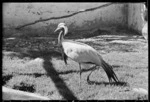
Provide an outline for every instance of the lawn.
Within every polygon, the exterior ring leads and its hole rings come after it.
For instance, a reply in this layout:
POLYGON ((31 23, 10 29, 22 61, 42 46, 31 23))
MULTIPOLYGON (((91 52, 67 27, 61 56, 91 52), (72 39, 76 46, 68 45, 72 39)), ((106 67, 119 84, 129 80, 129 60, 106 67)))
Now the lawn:
POLYGON ((9 87, 14 89, 18 89, 24 91, 35 93, 45 96, 47 96, 52 99, 56 100, 66 99, 91 100, 147 100, 148 98, 148 49, 147 43, 142 36, 129 34, 123 32, 118 34, 118 33, 110 35, 111 34, 105 35, 99 35, 91 37, 79 39, 70 39, 72 40, 82 42, 92 46, 98 51, 106 62, 113 66, 113 70, 117 75, 121 83, 109 83, 106 74, 103 69, 99 65, 98 69, 93 72, 90 77, 90 81, 87 83, 87 77, 91 71, 92 65, 82 65, 82 83, 80 88, 79 83, 79 65, 75 62, 68 58, 68 65, 65 65, 64 61, 62 60, 61 55, 59 49, 57 45, 57 39, 44 39, 46 38, 39 39, 35 38, 29 39, 18 39, 8 40, 4 39, 3 52, 3 60, 2 64, 3 70, 2 69, 3 86, 9 87))

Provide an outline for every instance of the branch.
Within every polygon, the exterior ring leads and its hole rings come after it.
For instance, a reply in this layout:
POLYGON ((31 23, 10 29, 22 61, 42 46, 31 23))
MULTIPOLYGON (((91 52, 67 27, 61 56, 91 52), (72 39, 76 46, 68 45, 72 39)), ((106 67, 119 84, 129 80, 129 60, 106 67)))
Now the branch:
POLYGON ((50 20, 54 20, 58 19, 67 18, 75 15, 80 13, 85 12, 91 11, 105 7, 113 4, 114 3, 111 3, 107 4, 100 6, 92 8, 79 10, 80 11, 67 15, 66 15, 59 17, 53 17, 45 19, 40 19, 30 23, 26 24, 16 27, 16 29, 20 29, 27 26, 35 24, 39 22, 47 21, 50 20))

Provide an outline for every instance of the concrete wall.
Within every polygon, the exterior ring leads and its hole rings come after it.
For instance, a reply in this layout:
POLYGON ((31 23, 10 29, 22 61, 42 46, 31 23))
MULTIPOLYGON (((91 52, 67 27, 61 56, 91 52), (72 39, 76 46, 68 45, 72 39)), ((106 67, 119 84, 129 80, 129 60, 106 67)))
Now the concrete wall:
POLYGON ((144 21, 145 22, 143 18, 142 20, 142 15, 143 17, 142 13, 144 12, 143 8, 144 10, 144 5, 141 3, 129 3, 128 8, 128 12, 129 10, 128 15, 128 25, 129 27, 134 29, 141 33, 142 29, 144 25, 144 21))
MULTIPOLYGON (((23 31, 17 31, 13 29, 11 29, 11 31, 7 30, 6 33, 10 33, 9 32, 20 35, 20 33, 26 33, 24 34, 30 33, 34 33, 43 35, 45 34, 49 35, 54 33, 53 32, 57 25, 61 22, 65 22, 69 28, 69 31, 73 32, 74 31, 79 31, 92 30, 96 28, 106 28, 113 27, 116 25, 127 26, 140 32, 141 32, 144 22, 141 15, 144 5, 141 3, 124 3, 120 4, 115 4, 99 9, 92 11, 87 12, 78 14, 68 18, 66 18, 55 20, 51 20, 43 22, 37 23, 33 25, 28 26, 22 29, 26 29, 23 31)), ((28 23, 33 22, 36 20, 48 18, 53 17, 57 17, 74 13, 82 9, 86 9, 95 7, 106 4, 107 3, 4 3, 3 6, 3 27, 6 28, 14 28, 20 25, 23 25, 28 23)))
POLYGON ((50 98, 39 95, 32 93, 22 91, 9 88, 3 86, 2 89, 2 93, 3 95, 2 96, 3 100, 50 100, 50 98))
MULTIPOLYGON (((70 14, 82 9, 86 9, 90 8, 95 7, 106 4, 107 3, 4 3, 3 6, 3 23, 5 28, 11 27, 15 27, 19 25, 22 25, 28 23, 33 22, 36 20, 52 17, 62 16, 68 14, 70 14)), ((114 4, 107 7, 100 9, 75 15, 71 17, 57 20, 53 20, 42 22, 26 27, 26 28, 31 29, 31 28, 34 29, 39 30, 39 32, 49 33, 51 34, 54 30, 56 28, 57 24, 61 22, 65 22, 68 26, 70 31, 75 30, 87 30, 97 28, 95 27, 101 28, 110 26, 115 25, 123 25, 123 26, 127 24, 127 17, 126 6, 123 4, 114 4)))

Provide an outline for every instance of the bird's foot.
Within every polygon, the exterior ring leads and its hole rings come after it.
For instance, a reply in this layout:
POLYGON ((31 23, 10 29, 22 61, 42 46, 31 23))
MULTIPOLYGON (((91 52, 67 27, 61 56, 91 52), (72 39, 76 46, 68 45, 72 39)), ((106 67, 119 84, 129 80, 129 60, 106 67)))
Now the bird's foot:
POLYGON ((88 74, 87 81, 88 82, 90 82, 89 78, 90 76, 88 74))
POLYGON ((112 83, 112 79, 109 79, 109 83, 112 83))

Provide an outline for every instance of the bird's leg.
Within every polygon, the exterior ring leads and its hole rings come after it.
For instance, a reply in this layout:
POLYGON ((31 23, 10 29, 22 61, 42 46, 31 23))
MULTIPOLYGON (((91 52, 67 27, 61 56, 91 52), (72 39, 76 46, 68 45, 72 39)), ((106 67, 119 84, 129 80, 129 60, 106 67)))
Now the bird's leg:
POLYGON ((64 56, 63 49, 61 49, 62 58, 64 59, 64 56))
POLYGON ((67 61, 66 56, 64 52, 62 47, 61 49, 62 59, 63 59, 66 65, 67 65, 67 62, 66 59, 67 61))
POLYGON ((91 72, 88 76, 87 78, 87 82, 89 82, 89 78, 92 73, 96 68, 96 64, 94 67, 91 68, 93 68, 91 72))
POLYGON ((110 79, 109 77, 109 83, 113 82, 112 81, 111 77, 110 79))
POLYGON ((81 86, 81 64, 79 63, 80 73, 79 82, 80 88, 81 86))

